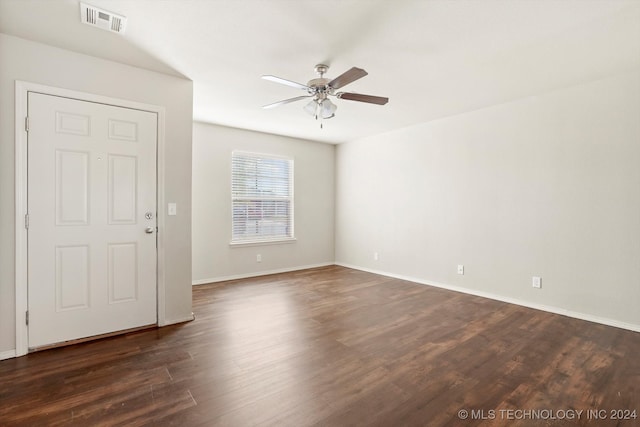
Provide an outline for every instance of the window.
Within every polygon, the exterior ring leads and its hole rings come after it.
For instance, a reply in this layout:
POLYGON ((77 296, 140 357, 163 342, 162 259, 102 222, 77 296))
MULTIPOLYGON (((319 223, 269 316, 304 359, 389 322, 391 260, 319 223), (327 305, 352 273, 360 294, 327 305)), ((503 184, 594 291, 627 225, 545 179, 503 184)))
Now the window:
POLYGON ((293 240, 293 159, 243 152, 232 152, 232 244, 249 243, 274 242, 288 240, 293 240))

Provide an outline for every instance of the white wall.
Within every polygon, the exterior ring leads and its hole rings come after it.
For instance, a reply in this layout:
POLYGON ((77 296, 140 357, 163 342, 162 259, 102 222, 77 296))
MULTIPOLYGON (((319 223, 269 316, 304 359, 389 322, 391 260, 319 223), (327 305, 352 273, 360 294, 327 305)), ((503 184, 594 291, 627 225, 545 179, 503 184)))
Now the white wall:
POLYGON ((334 264, 334 169, 335 147, 327 144, 194 122, 193 141, 193 279, 196 284, 236 277, 242 277, 269 272, 298 269, 308 266, 334 264), (294 159, 294 222, 296 242, 290 243, 252 246, 229 246, 231 238, 231 152, 239 150, 287 156, 294 159), (262 263, 256 262, 256 254, 262 255, 262 263))
POLYGON ((340 145, 337 150, 336 237, 337 263, 460 289, 470 292, 640 330, 640 70, 627 73, 385 134, 340 145), (542 289, 532 289, 532 276, 542 276, 542 289), (456 275, 457 263, 465 265, 465 276, 456 275), (379 261, 374 261, 373 252, 379 252, 379 261))
POLYGON ((165 231, 166 318, 168 322, 185 320, 191 316, 191 152, 193 90, 191 81, 161 74, 87 56, 14 37, 0 34, 0 267, 0 355, 6 355, 15 349, 15 269, 14 248, 15 242, 14 223, 14 107, 15 80, 19 80, 166 107, 166 122, 164 195, 165 200, 178 203, 178 216, 167 218, 165 231))

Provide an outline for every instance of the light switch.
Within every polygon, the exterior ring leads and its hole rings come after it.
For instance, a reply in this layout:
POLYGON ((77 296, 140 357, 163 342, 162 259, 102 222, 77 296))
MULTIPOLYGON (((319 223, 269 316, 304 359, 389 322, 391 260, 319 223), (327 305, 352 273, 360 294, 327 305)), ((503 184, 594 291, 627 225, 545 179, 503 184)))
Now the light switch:
POLYGON ((168 214, 169 216, 173 216, 177 215, 177 204, 175 203, 168 203, 168 214))

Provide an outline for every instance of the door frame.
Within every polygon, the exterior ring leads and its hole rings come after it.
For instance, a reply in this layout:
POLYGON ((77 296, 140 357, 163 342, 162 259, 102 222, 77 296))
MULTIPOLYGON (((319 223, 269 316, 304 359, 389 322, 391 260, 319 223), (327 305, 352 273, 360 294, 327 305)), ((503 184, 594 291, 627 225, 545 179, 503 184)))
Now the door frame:
POLYGON ((156 251, 157 263, 156 271, 157 301, 157 326, 166 326, 165 309, 165 287, 164 248, 165 213, 162 207, 165 206, 165 187, 164 183, 165 173, 165 120, 166 112, 164 107, 100 95, 16 80, 15 85, 15 280, 16 357, 28 354, 28 327, 26 323, 26 313, 28 309, 28 254, 27 250, 28 236, 25 221, 27 212, 28 170, 26 119, 28 114, 28 93, 33 92, 49 95, 151 112, 157 114, 156 184, 157 210, 157 247, 156 251))

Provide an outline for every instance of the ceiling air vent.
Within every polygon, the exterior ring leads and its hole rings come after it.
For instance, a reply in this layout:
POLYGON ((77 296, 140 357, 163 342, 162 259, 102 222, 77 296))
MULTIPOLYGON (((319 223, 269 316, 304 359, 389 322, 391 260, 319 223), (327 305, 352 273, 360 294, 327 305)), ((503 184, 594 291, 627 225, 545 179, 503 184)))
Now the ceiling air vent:
POLYGON ((97 27, 101 29, 118 33, 124 33, 126 22, 126 17, 96 7, 85 3, 80 3, 81 18, 81 22, 90 25, 97 27))

